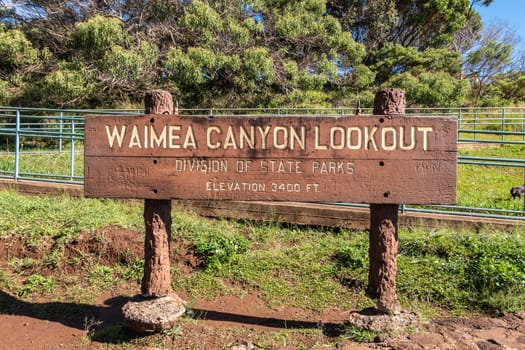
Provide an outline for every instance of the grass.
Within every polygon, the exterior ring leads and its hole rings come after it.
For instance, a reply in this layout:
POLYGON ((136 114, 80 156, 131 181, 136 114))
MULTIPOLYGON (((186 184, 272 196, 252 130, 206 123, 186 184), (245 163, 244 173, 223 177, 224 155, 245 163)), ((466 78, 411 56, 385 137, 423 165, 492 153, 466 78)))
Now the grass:
MULTIPOLYGON (((524 207, 523 199, 513 199, 509 192, 512 187, 520 185, 525 182, 525 169, 514 167, 506 167, 471 165, 460 164, 458 167, 458 183, 457 187, 458 205, 478 208, 499 209, 523 211, 524 207)), ((459 155, 470 156, 494 158, 522 159, 525 152, 525 145, 505 145, 498 147, 486 147, 474 149, 459 149, 459 155)))
MULTIPOLYGON (((221 295, 257 294, 271 307, 296 307, 317 312, 332 308, 361 309, 375 305, 363 292, 367 282, 368 260, 368 236, 366 232, 280 225, 276 223, 205 219, 189 213, 173 211, 172 238, 190 246, 202 261, 201 265, 188 271, 183 261, 174 260, 172 280, 175 290, 186 295, 188 300, 211 299, 221 295)), ((12 257, 0 275, 0 283, 4 292, 24 303, 36 298, 52 301, 53 309, 46 308, 44 312, 56 312, 55 318, 60 317, 60 305, 90 305, 103 293, 138 293, 143 272, 143 259, 130 259, 125 253, 115 264, 104 264, 95 251, 72 258, 64 254, 64 247, 74 241, 83 232, 96 232, 111 224, 143 231, 142 203, 66 197, 23 196, 11 191, 0 191, 0 237, 7 241, 10 237, 19 237, 28 250, 37 250, 42 255, 12 257), (60 269, 63 265, 71 266, 70 272, 60 269)), ((525 229, 516 228, 515 232, 505 233, 486 230, 478 232, 442 230, 429 232, 425 230, 399 230, 398 296, 403 306, 427 317, 444 313, 463 314, 524 310, 525 306, 525 229)), ((126 338, 121 327, 117 326, 92 335, 94 340, 118 337, 116 348, 125 348, 140 341, 126 338)), ((262 342, 299 344, 297 338, 309 336, 294 330, 274 334, 274 339, 262 338, 262 342)), ((376 334, 347 326, 339 337, 369 342, 376 334)), ((164 344, 170 335, 164 334, 149 339, 164 344)), ((312 337, 329 342, 318 329, 312 337)), ((11 307, 0 303, 0 312, 12 311, 11 307)))
MULTIPOLYGON (((56 149, 39 148, 35 149, 27 150, 22 149, 19 156, 19 174, 25 174, 40 175, 46 178, 68 178, 71 174, 71 166, 73 166, 73 176, 83 177, 83 144, 77 142, 73 160, 71 157, 71 149, 69 144, 65 145, 61 152, 56 149)), ((15 156, 14 152, 4 152, 0 157, 0 173, 15 173, 15 156)))
POLYGON ((40 237, 48 236, 66 239, 84 231, 92 231, 97 228, 109 225, 120 225, 124 227, 132 227, 139 228, 143 223, 141 219, 142 209, 138 203, 128 203, 124 205, 116 201, 101 199, 85 199, 80 201, 71 197, 63 197, 59 200, 53 197, 20 196, 14 191, 2 191, 0 198, 0 237, 8 235, 15 235, 20 236, 29 241, 38 241, 40 237))
MULTIPOLYGON (((242 293, 258 290, 271 306, 291 305, 317 311, 336 305, 345 308, 362 308, 373 304, 362 292, 367 280, 368 258, 368 236, 366 232, 283 226, 278 224, 205 219, 186 213, 173 213, 173 235, 190 243, 203 258, 202 267, 189 274, 174 273, 174 286, 182 286, 193 299, 206 294, 211 298, 221 293, 242 293), (232 281, 243 287, 240 291, 227 285, 232 281)), ((510 234, 490 231, 477 233, 447 231, 429 232, 421 230, 400 230, 399 285, 400 298, 407 304, 428 303, 429 307, 479 311, 498 310, 516 310, 525 307, 525 246, 524 233, 518 229, 510 234)), ((40 247, 51 238, 55 245, 66 244, 82 232, 95 230, 108 225, 119 225, 142 230, 141 205, 108 200, 78 199, 67 197, 31 197, 21 196, 12 191, 0 191, 0 202, 3 209, 0 235, 4 237, 15 235, 21 237, 28 247, 40 247)), ((10 258, 8 267, 12 274, 20 276, 30 274, 22 280, 23 295, 29 294, 35 289, 50 291, 59 281, 48 280, 37 273, 42 267, 55 268, 66 259, 56 248, 38 259, 31 257, 10 258)), ((122 266, 105 266, 94 261, 87 272, 91 286, 103 289, 122 283, 139 281, 142 271, 142 259, 125 262, 122 266)), ((67 262, 74 265, 82 263, 78 259, 67 262)))

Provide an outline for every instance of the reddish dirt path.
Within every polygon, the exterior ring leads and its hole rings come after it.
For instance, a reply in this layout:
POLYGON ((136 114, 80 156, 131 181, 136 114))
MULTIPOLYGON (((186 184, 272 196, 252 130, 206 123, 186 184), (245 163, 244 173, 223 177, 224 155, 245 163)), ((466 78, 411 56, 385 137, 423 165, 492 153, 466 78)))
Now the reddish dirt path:
POLYGON ((26 316, 1 315, 0 318, 0 337, 1 341, 0 350, 29 349, 76 349, 77 345, 81 345, 86 332, 76 328, 66 326, 58 322, 53 322, 41 320, 26 316))

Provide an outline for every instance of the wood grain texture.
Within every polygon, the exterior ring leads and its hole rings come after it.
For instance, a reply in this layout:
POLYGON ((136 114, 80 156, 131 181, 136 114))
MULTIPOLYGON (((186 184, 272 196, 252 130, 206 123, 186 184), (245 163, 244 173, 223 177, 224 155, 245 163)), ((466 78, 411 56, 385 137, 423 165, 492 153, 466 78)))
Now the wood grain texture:
POLYGON ((457 125, 455 118, 390 116, 272 117, 235 116, 211 118, 203 117, 143 115, 145 116, 86 117, 85 166, 85 196, 92 197, 139 198, 162 199, 267 200, 316 202, 321 201, 377 203, 435 204, 451 204, 456 202, 456 147, 457 125))

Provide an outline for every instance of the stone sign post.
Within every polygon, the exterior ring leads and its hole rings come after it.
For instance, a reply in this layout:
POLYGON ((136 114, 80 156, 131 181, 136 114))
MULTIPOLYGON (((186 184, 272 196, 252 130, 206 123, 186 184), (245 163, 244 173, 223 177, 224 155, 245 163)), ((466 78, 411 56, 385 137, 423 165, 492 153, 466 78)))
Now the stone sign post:
MULTIPOLYGON (((368 295, 379 299, 378 306, 384 311, 394 313, 398 310, 395 288, 397 237, 397 212, 399 204, 451 204, 456 202, 457 120, 453 117, 404 116, 403 91, 388 88, 378 93, 374 115, 314 116, 303 115, 285 116, 201 116, 163 115, 171 112, 169 102, 161 102, 162 108, 146 110, 146 116, 86 116, 84 194, 89 197, 145 198, 145 217, 148 237, 146 243, 146 266, 142 289, 144 295, 156 296, 171 293, 169 282, 169 261, 161 253, 169 243, 170 199, 243 200, 371 203, 370 268, 368 295)), ((155 97, 150 98, 163 101, 169 97, 155 97)))
MULTIPOLYGON (((142 280, 141 293, 145 296, 165 296, 173 293, 171 282, 169 253, 169 249, 171 238, 171 200, 167 199, 145 199, 144 210, 144 216, 146 232, 145 245, 145 258, 144 275, 142 280)), ((149 92, 145 96, 145 113, 156 115, 172 115, 174 112, 172 95, 169 92, 161 90, 154 90, 149 92)))
MULTIPOLYGON (((368 285, 366 291, 371 298, 378 299, 377 306, 378 310, 390 314, 396 314, 401 310, 397 301, 396 288, 397 261, 398 239, 397 233, 398 225, 398 204, 380 204, 370 203, 370 212, 369 251, 369 266, 368 285)), ((375 97, 373 115, 381 115, 387 118, 398 118, 405 114, 405 105, 406 105, 404 93, 401 89, 386 89, 378 91, 375 97)), ((394 177, 398 174, 392 174, 394 177)))

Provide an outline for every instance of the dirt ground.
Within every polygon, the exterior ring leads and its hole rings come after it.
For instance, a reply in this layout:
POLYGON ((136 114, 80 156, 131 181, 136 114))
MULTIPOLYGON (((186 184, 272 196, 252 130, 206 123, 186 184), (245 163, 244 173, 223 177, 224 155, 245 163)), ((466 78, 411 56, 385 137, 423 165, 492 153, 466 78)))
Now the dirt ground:
MULTIPOLYGON (((384 349, 461 349, 484 350, 515 349, 525 350, 525 311, 493 317, 457 318, 443 318, 430 320, 395 335, 379 335, 372 343, 360 343, 338 340, 352 310, 328 310, 321 314, 293 307, 271 308, 256 294, 247 294, 242 297, 222 296, 212 301, 199 300, 191 308, 192 317, 182 322, 175 331, 145 339, 132 335, 122 324, 121 308, 132 296, 132 291, 124 291, 117 295, 100 295, 96 303, 88 305, 40 299, 28 302, 0 290, 0 349, 40 349, 44 350, 67 349, 218 349, 271 349, 290 350, 294 349, 341 350, 384 349), (300 348, 292 344, 304 344, 300 348)), ((87 253, 103 249, 108 263, 123 257, 118 253, 124 251, 141 258, 143 244, 137 232, 118 229, 105 229, 105 246, 99 246, 93 235, 85 235, 72 245, 71 251, 87 253)), ((35 254, 8 237, 0 240, 0 267, 6 268, 8 257, 35 254)), ((194 259, 183 249, 179 249, 179 254, 173 259, 194 259)))

